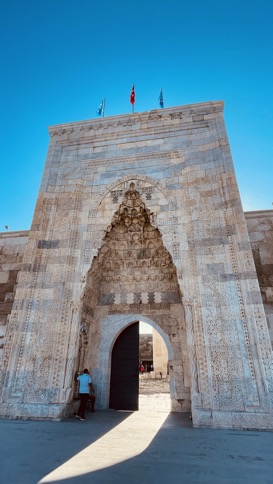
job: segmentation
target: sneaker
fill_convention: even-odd
[[[85,421],[87,419],[84,417],[80,417],[81,422],[82,421]]]
[[[79,419],[81,419],[81,417],[80,416],[76,414],[75,417]]]

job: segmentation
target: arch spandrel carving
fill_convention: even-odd
[[[111,192],[115,192],[114,195],[115,197],[117,191],[120,196],[129,188],[131,182],[133,182],[138,190],[144,187],[144,191],[149,192],[149,188],[151,187],[159,189],[167,200],[171,198],[169,191],[164,183],[142,174],[130,174],[118,179],[101,191],[98,197],[94,202],[93,207],[98,208],[104,198]]]

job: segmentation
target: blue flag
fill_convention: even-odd
[[[103,100],[96,111],[98,116],[103,116],[104,114],[104,109],[105,101]]]
[[[160,94],[158,99],[160,107],[163,108],[164,108],[163,92],[161,88]]]

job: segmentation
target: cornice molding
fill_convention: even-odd
[[[248,219],[254,218],[273,217],[273,209],[268,209],[270,210],[264,210],[250,211],[244,212],[245,218]]]
[[[123,126],[122,130],[118,132],[114,129],[110,131],[102,130],[95,131],[91,128],[86,129],[83,136],[79,133],[77,137],[73,133],[71,137],[69,132],[62,132],[62,134],[55,135],[51,138],[54,140],[55,144],[63,148],[72,150],[81,146],[97,146],[101,143],[106,146],[112,142],[116,144],[118,138],[118,143],[125,143],[137,141],[141,141],[147,139],[147,134],[149,135],[149,139],[156,139],[163,137],[167,134],[169,139],[187,131],[192,134],[197,131],[202,132],[206,131],[211,123],[211,120],[195,122],[194,124],[187,119],[187,120],[173,126],[172,127],[172,133],[171,135],[169,126],[164,123],[145,127],[145,131],[141,126],[139,130],[134,129],[132,130],[127,129]],[[152,133],[148,133],[150,129]]]
[[[0,232],[0,238],[13,238],[24,237],[28,237],[29,235],[30,230],[21,230],[19,231],[14,231]]]
[[[150,153],[135,155],[124,155],[109,157],[107,159],[103,158],[93,158],[91,154],[89,159],[82,161],[82,167],[89,167],[91,161],[92,162],[92,166],[105,164],[109,164],[109,160],[113,164],[118,163],[122,163],[126,160],[131,163],[148,160],[161,159],[165,159],[168,163],[172,160],[178,160],[185,161],[185,152],[182,150],[177,150],[173,151],[158,152],[149,154]]]
[[[115,116],[70,123],[57,125],[49,127],[49,133],[52,138],[66,136],[77,133],[96,132],[103,130],[105,136],[106,132],[112,133],[113,128],[129,128],[142,123],[152,123],[156,121],[161,122],[176,120],[181,120],[181,123],[192,118],[192,122],[198,122],[203,120],[200,117],[212,114],[223,112],[224,104],[222,101],[202,103],[163,109],[146,112]]]

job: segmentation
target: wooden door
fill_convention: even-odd
[[[111,366],[110,397],[109,404],[109,408],[120,410],[138,410],[139,380],[139,322],[136,322],[126,328],[119,336],[116,341],[112,351]]]

